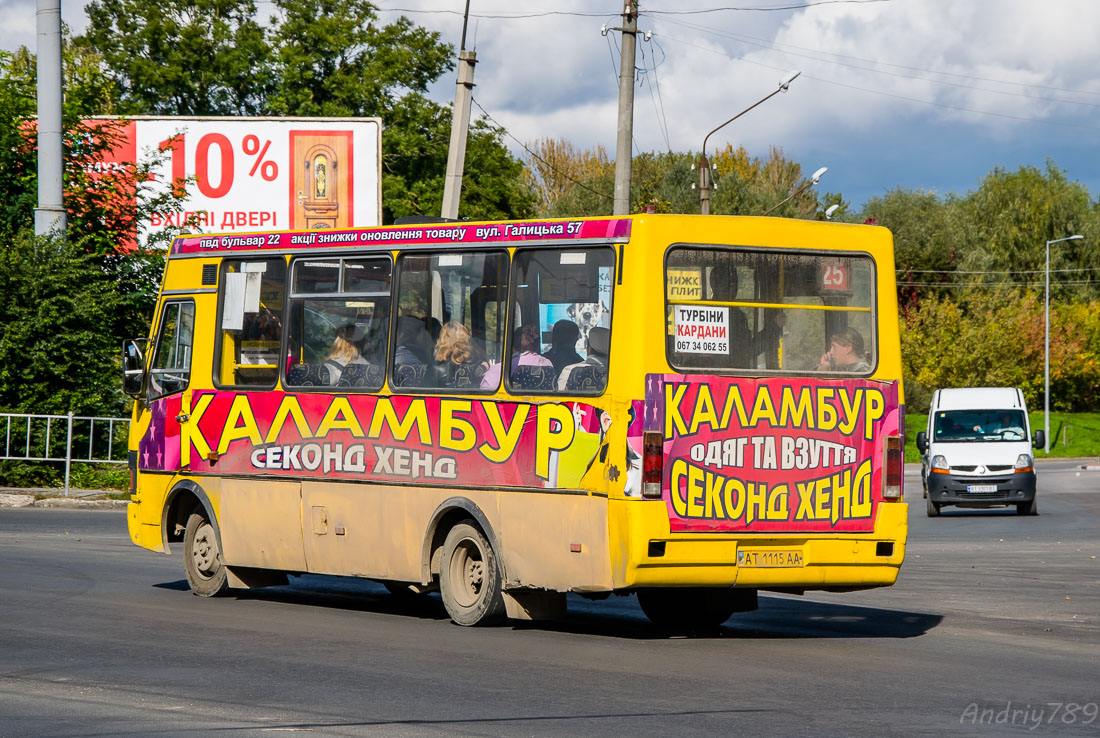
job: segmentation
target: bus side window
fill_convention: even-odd
[[[391,262],[388,257],[351,258],[297,258],[291,264],[291,290],[288,314],[288,355],[284,385],[289,388],[305,387],[312,388],[337,387],[376,392],[383,386],[390,325]]]
[[[195,307],[192,301],[165,303],[162,310],[160,330],[149,376],[149,400],[164,396],[181,392],[189,385],[193,338]]]
[[[225,260],[221,288],[219,337],[215,373],[216,384],[223,386],[244,386],[273,388],[279,372],[285,286],[286,264],[282,258]]]
[[[600,394],[606,386],[609,363],[615,253],[609,248],[559,250],[529,249],[517,251],[513,264],[512,293],[515,304],[513,332],[508,365],[508,388],[514,394]]]
[[[391,386],[404,389],[452,389],[466,392],[496,389],[487,379],[494,364],[499,364],[503,346],[503,318],[506,291],[507,253],[502,251],[483,252],[411,253],[400,256],[398,264],[397,317]]]

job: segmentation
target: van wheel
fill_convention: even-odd
[[[440,589],[445,608],[455,623],[465,626],[488,625],[501,621],[505,613],[505,606],[502,589],[502,577],[496,553],[484,534],[470,520],[456,524],[449,532],[444,542],[440,576]]]
[[[687,587],[683,588],[644,588],[637,591],[639,605],[649,620],[658,627],[674,631],[701,632],[715,631],[736,612],[756,609],[756,590],[747,589]]]
[[[940,511],[941,505],[934,502],[931,497],[927,497],[926,501],[927,517],[936,517],[940,516]]]
[[[1029,502],[1017,504],[1016,508],[1019,515],[1033,516],[1038,515],[1037,497],[1033,497],[1033,499]]]
[[[204,513],[197,512],[189,515],[184,534],[184,564],[186,577],[190,587],[196,595],[207,597],[217,596],[228,590],[227,571],[222,559],[215,529]]]

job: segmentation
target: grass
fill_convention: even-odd
[[[1100,413],[1067,413],[1051,412],[1050,417],[1050,454],[1045,454],[1042,449],[1034,449],[1035,457],[1039,459],[1048,458],[1100,457]],[[905,461],[915,463],[920,462],[920,455],[916,447],[916,434],[927,429],[927,414],[907,414],[905,418],[906,435],[905,450]],[[1043,412],[1033,412],[1028,415],[1033,433],[1044,428]]]

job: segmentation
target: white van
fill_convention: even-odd
[[[1045,446],[1044,432],[1038,429],[1032,437],[1023,394],[1018,388],[953,388],[934,391],[926,431],[917,434],[916,444],[922,455],[922,473],[928,516],[936,517],[943,506],[974,507],[991,507],[1015,505],[1020,515],[1038,515],[1032,449]]]

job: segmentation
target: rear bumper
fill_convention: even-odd
[[[929,473],[926,480],[928,496],[934,503],[939,504],[973,507],[994,506],[1029,502],[1034,499],[1036,490],[1036,475],[1034,471],[1017,474],[1001,475],[994,477],[981,477],[947,474]],[[984,492],[972,491],[972,487],[977,485],[996,486],[996,492]]]
[[[688,586],[733,587],[800,590],[841,590],[894,585],[905,555],[908,505],[902,502],[879,504],[874,533],[839,535],[822,534],[736,535],[670,533],[665,502],[626,502],[612,501],[612,525],[622,526],[622,540],[629,542],[617,560],[613,549],[613,568],[616,588]],[[784,557],[797,553],[798,566],[749,566],[744,555],[753,553],[760,562],[765,552]]]

